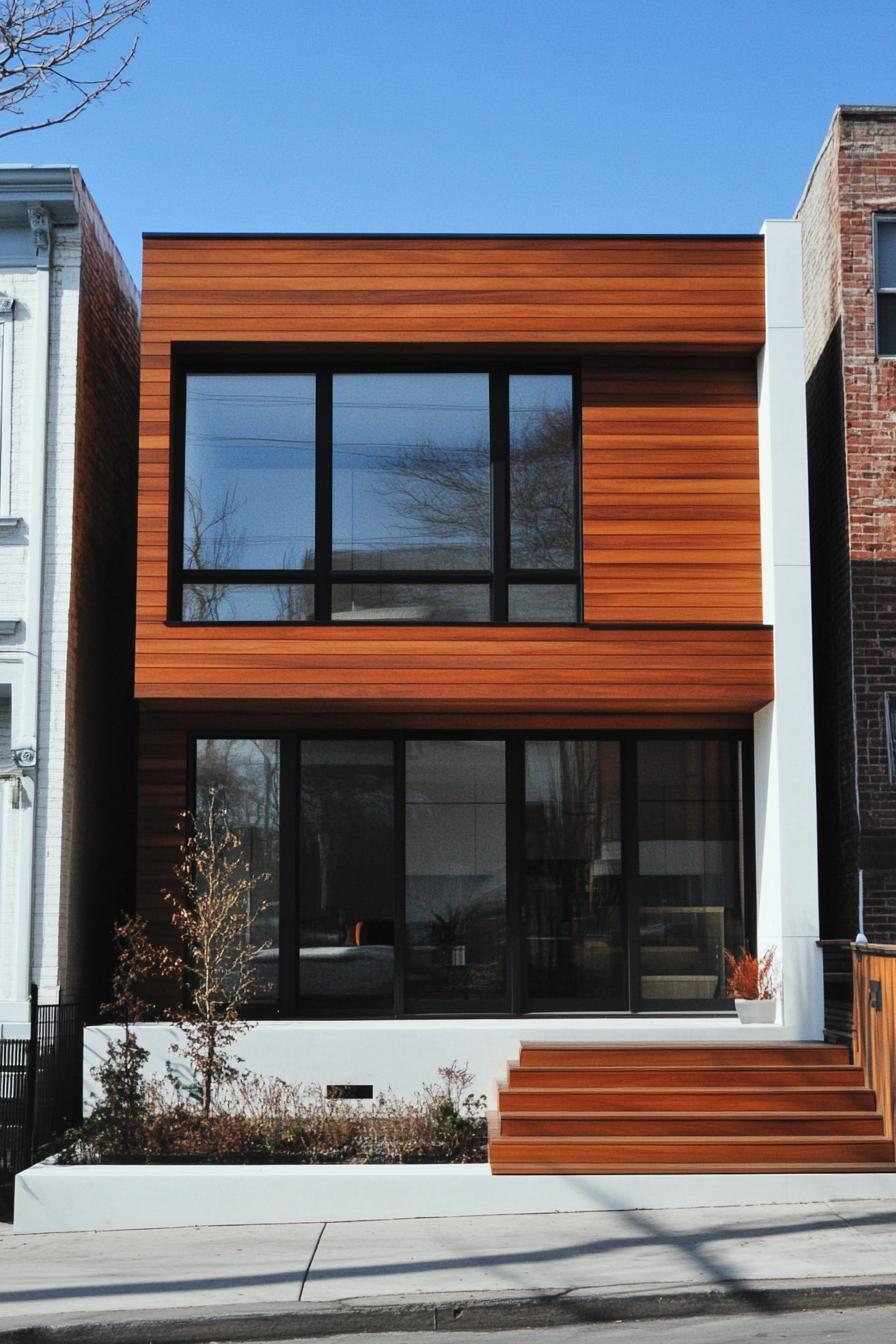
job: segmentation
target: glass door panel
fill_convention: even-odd
[[[637,746],[637,882],[640,901],[640,984],[642,1001],[675,1005],[724,998],[725,989],[724,950],[744,943],[744,877],[741,750],[739,742],[727,740],[640,741]]]
[[[269,1008],[279,1000],[280,918],[279,890],[280,878],[280,743],[275,739],[199,738],[196,743],[194,812],[197,818],[206,817],[213,797],[218,817],[237,836],[253,887],[247,896],[249,924],[248,942],[255,950],[255,981],[252,1003]]]
[[[395,924],[394,747],[391,741],[305,741],[300,747],[299,942],[298,994],[301,1014],[356,1015],[391,1012],[394,1005]]]
[[[621,868],[620,789],[620,749],[617,741],[532,741],[525,743],[525,966],[528,1008],[535,1011],[589,1010],[625,1005],[625,920]]]
[[[507,932],[505,743],[499,741],[411,741],[406,744],[406,960],[405,1005],[408,1012],[455,1012],[500,1011],[507,1008]]]

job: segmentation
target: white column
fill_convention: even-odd
[[[759,952],[776,943],[781,973],[783,1025],[792,1039],[820,1039],[823,1031],[823,984],[819,932],[808,490],[800,223],[791,219],[764,223],[765,257],[766,345],[759,358],[759,445],[763,605],[763,620],[774,627],[774,700],[754,716],[758,934]]]

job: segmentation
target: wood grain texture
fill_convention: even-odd
[[[879,1105],[883,1115],[885,1132],[892,1139],[896,1133],[896,946],[853,948],[853,982],[854,1002],[853,1017],[855,1041],[854,1054],[856,1064],[862,1067],[867,1086],[876,1090]],[[870,991],[873,980],[880,985],[881,1006],[879,1010],[870,1006]]]
[[[773,696],[771,631],[763,627],[724,630],[448,627],[415,628],[377,627],[166,627],[160,622],[138,622],[136,695],[147,704],[173,701],[290,701],[294,708],[391,712],[453,712],[602,713],[668,713],[672,705],[680,714],[754,712]]]
[[[756,350],[762,344],[764,323],[763,244],[760,238],[539,239],[277,238],[235,239],[211,238],[147,238],[144,257],[144,332],[147,339],[319,342],[490,342],[609,345],[630,342]]]
[[[306,711],[375,714],[707,715],[708,719],[752,713],[772,697],[772,631],[760,629],[755,353],[764,338],[762,239],[305,239],[147,238],[143,304],[136,673],[136,696],[157,705],[287,702]],[[313,353],[324,343],[415,352],[453,347],[507,359],[515,351],[586,361],[583,380],[583,506],[585,613],[589,621],[646,627],[633,631],[552,628],[180,628],[167,625],[172,348],[221,342],[247,347],[265,341]],[[651,632],[646,626],[675,624],[757,627]]]
[[[521,1046],[520,1063],[509,1068],[507,1084],[498,1089],[498,1110],[489,1123],[489,1158],[494,1174],[683,1170],[889,1169],[894,1169],[894,1143],[861,1069],[850,1064],[846,1048],[812,1044],[719,1046],[543,1044]]]
[[[639,356],[584,361],[582,386],[584,588],[586,620],[598,621],[691,622],[762,621],[759,509],[757,391],[754,359]]]

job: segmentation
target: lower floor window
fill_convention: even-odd
[[[587,736],[433,736],[200,738],[195,743],[194,807],[201,810],[211,788],[219,791],[256,880],[251,900],[262,909],[249,934],[258,949],[258,1008],[290,1017],[692,1010],[716,1006],[724,996],[724,951],[750,942],[752,894],[749,741],[741,736],[619,734]]]

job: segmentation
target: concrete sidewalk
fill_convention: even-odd
[[[178,1340],[273,1339],[367,1329],[502,1328],[590,1319],[632,1319],[699,1312],[770,1311],[816,1306],[896,1303],[896,1203],[864,1202],[697,1210],[545,1215],[36,1235],[0,1233],[0,1341],[55,1339],[71,1344],[101,1337]]]

